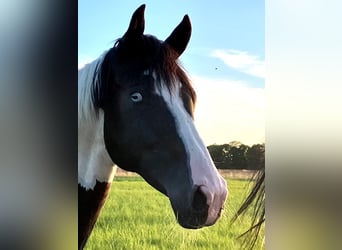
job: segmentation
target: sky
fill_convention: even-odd
[[[191,79],[197,94],[197,100],[195,112],[195,124],[206,145],[228,143],[232,141],[239,141],[248,145],[265,142],[265,9],[263,0],[245,1],[235,1],[231,0],[221,1],[182,1],[178,0],[172,1],[113,1],[107,0],[103,1],[78,1],[78,60],[79,68],[97,58],[105,51],[112,47],[115,40],[123,35],[127,29],[133,12],[142,4],[146,3],[145,16],[145,34],[151,34],[162,40],[166,39],[182,19],[185,14],[189,15],[192,25],[192,35],[187,48],[179,59]]]

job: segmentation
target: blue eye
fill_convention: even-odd
[[[142,95],[138,92],[135,92],[130,95],[132,96],[130,96],[132,101],[135,102],[141,102],[143,98],[142,99]]]

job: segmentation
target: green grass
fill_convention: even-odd
[[[241,249],[243,240],[236,238],[242,233],[248,229],[250,225],[250,215],[248,213],[233,224],[230,221],[234,213],[238,208],[246,195],[248,190],[247,186],[248,182],[243,180],[228,180],[229,195],[225,209],[219,221],[213,226],[197,230],[187,230],[178,225],[175,218],[168,198],[152,188],[141,177],[116,177],[113,183],[111,193],[88,241],[85,249],[89,250],[92,249],[130,249],[134,250],[143,249],[201,249],[205,250],[234,249]],[[254,249],[264,249],[264,227],[260,236]]]

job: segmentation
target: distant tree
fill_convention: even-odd
[[[222,169],[243,169],[258,170],[264,168],[264,158],[265,144],[256,144],[251,147],[242,143],[238,141],[233,141],[227,144],[219,145],[214,144],[207,147],[210,154],[217,168]]]
[[[248,169],[255,170],[259,170],[263,168],[264,168],[264,164],[265,160],[264,161],[265,155],[265,145],[263,144],[255,144],[251,147],[250,147],[246,153],[246,154]]]
[[[231,169],[232,167],[230,153],[231,146],[228,144],[223,144],[222,147],[223,145],[224,158],[224,162],[222,166],[223,169]]]
[[[247,167],[247,161],[245,155],[246,152],[249,146],[242,144],[240,146],[236,146],[231,148],[230,152],[232,156],[232,166],[236,169],[246,169]]]
[[[223,149],[223,145],[218,145],[214,144],[207,147],[210,154],[217,168],[222,168],[224,163],[225,157],[225,153]]]

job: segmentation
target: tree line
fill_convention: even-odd
[[[210,154],[215,164],[218,169],[237,169],[258,170],[263,169],[265,165],[265,144],[256,144],[249,146],[237,141],[233,141],[227,144],[218,145],[214,144],[207,147]]]

